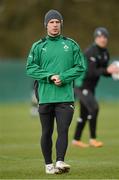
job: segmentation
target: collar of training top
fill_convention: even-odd
[[[105,48],[100,47],[98,44],[94,43],[92,44],[97,47],[99,49],[103,51],[107,50],[106,46]]]
[[[55,41],[61,39],[62,37],[62,35],[52,36],[48,35],[47,34],[46,39],[49,39],[53,41],[54,39]]]

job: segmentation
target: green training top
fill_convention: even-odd
[[[85,62],[84,64],[85,59],[77,43],[73,40],[69,38],[64,37],[61,35],[54,37],[47,36],[39,41],[33,44],[33,45],[30,51],[27,61],[26,70],[27,68],[27,75],[31,77],[39,82],[38,90],[39,100],[39,104],[48,103],[66,102],[70,102],[74,101],[73,82],[74,79],[81,76],[86,71]],[[55,85],[49,78],[53,75],[59,75],[63,85],[59,86]]]

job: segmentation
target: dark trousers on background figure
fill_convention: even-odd
[[[80,140],[82,135],[82,133],[84,129],[85,125],[88,119],[89,123],[90,137],[91,139],[95,139],[96,137],[96,132],[97,118],[99,109],[98,104],[95,97],[94,91],[88,90],[89,89],[84,89],[76,88],[75,91],[76,96],[80,101],[80,118],[79,118],[77,123],[75,132],[74,137],[75,140]]]

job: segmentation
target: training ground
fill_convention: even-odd
[[[32,118],[29,113],[30,109],[30,105],[26,103],[16,104],[0,105],[0,178],[3,179],[118,179],[119,177],[119,103],[113,102],[101,102],[100,104],[101,110],[99,115],[98,132],[99,139],[104,142],[104,147],[96,149],[92,148],[83,149],[74,147],[72,147],[71,143],[78,114],[78,110],[77,105],[75,112],[72,124],[70,128],[69,135],[69,146],[66,157],[66,162],[72,166],[70,173],[66,174],[58,175],[46,175],[44,171],[44,164],[39,142],[40,141],[41,129],[40,123],[38,118]],[[84,133],[83,138],[84,142],[88,142],[89,133],[88,130],[88,126],[87,126]],[[56,138],[56,127],[55,129],[53,137],[55,143]],[[54,154],[53,155],[55,161],[55,145],[54,143],[53,150]]]

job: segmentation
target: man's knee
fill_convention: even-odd
[[[52,135],[53,131],[52,129],[47,129],[42,132],[42,137],[49,139]]]
[[[69,126],[65,126],[63,127],[58,130],[60,134],[61,133],[62,134],[63,133],[67,133],[69,128]]]
[[[99,106],[97,104],[94,108],[95,115],[96,114],[98,114],[99,110]]]
[[[96,118],[97,115],[99,111],[99,107],[97,106],[94,107],[94,108],[90,110],[88,115],[87,118],[87,119],[91,120],[90,119]]]

